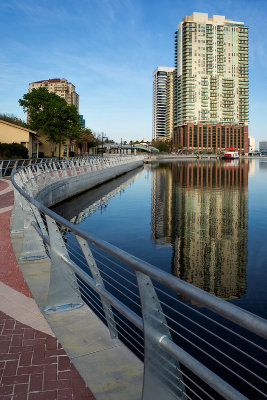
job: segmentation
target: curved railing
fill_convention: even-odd
[[[0,160],[0,178],[3,177],[11,176],[11,174],[19,168],[25,166],[30,165],[39,164],[56,161],[58,159],[54,158],[45,159],[43,158],[36,158],[34,159],[22,159],[4,160]]]
[[[107,157],[96,160],[88,159],[66,160],[25,166],[13,173],[12,180],[15,190],[14,232],[23,230],[24,238],[21,259],[35,259],[49,256],[51,260],[51,272],[49,294],[44,312],[49,313],[80,307],[85,301],[108,326],[112,338],[120,338],[144,361],[143,400],[152,399],[261,399],[266,395],[264,359],[266,355],[267,321],[249,312],[199,289],[87,232],[58,215],[35,198],[45,189],[54,184],[83,175],[85,181],[91,173],[131,162],[133,157]]]

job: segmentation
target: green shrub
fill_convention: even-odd
[[[153,146],[159,150],[159,152],[169,152],[170,150],[170,146],[168,142],[160,141],[158,141],[153,143]]]
[[[21,158],[23,159],[28,158],[28,149],[24,146],[20,144],[16,143],[0,143],[0,158],[5,159],[17,158]]]

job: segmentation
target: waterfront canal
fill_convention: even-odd
[[[54,208],[58,213],[79,224],[82,228],[152,264],[186,281],[220,297],[230,301],[262,317],[267,318],[267,295],[266,291],[267,277],[267,161],[256,160],[221,162],[207,161],[154,163],[111,182],[74,198]]]
[[[206,160],[179,161],[152,163],[88,192],[67,201],[55,207],[55,211],[84,229],[136,256],[200,288],[237,305],[262,317],[267,319],[267,295],[266,291],[267,275],[266,263],[267,259],[267,160],[238,160],[227,162]],[[253,386],[266,390],[261,380],[254,376],[249,379],[247,371],[242,371],[243,381],[236,383],[240,390],[250,398],[261,399],[263,392],[255,392]],[[261,367],[251,359],[247,360],[241,355],[236,359],[256,374],[262,375]],[[209,366],[214,363],[196,349],[192,349],[185,339],[183,344],[185,349]],[[171,319],[177,318],[175,312],[184,313],[183,305],[178,304],[173,311],[173,302],[166,297],[165,302]],[[136,312],[140,312],[128,298],[128,293],[124,294],[120,292],[124,302]],[[220,335],[221,327],[213,327],[211,322],[206,321],[205,328]],[[195,335],[200,330],[185,320],[182,324]],[[119,296],[111,280],[105,277],[105,282],[111,292]],[[103,265],[102,271],[109,277],[107,263],[97,254],[98,261]],[[221,367],[214,364],[212,368],[226,380],[228,371],[221,372]],[[252,348],[250,352],[254,357],[265,358],[261,350]],[[252,346],[242,343],[238,340],[233,342],[240,348],[249,348]],[[237,366],[226,358],[225,362],[233,371]],[[213,343],[215,347],[220,346],[222,352],[226,348],[218,344],[216,339]],[[70,235],[67,240],[70,250],[73,245]],[[202,337],[209,343],[210,339],[206,331]],[[191,304],[193,311],[199,311],[201,307]],[[200,310],[207,316],[213,318],[208,310]],[[187,309],[187,315],[193,318],[194,313]],[[130,290],[130,285],[124,282],[125,289]],[[187,305],[187,300],[180,298],[181,302]],[[178,332],[177,341],[183,342]],[[175,341],[177,334],[172,332]],[[245,384],[250,379],[250,385]],[[253,334],[250,339],[255,340]],[[242,329],[238,332],[243,335]]]

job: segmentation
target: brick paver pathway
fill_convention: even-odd
[[[81,400],[85,399],[90,400],[95,399],[66,354],[57,339],[20,322],[1,311],[0,303],[0,400]],[[19,269],[12,247],[9,234],[9,224],[12,206],[14,199],[10,184],[7,180],[0,179],[0,281],[28,297],[33,297]]]
[[[0,281],[29,297],[32,297],[31,293],[19,269],[16,258],[14,254],[9,234],[9,227],[11,211],[11,207],[14,201],[14,196],[13,191],[10,180],[0,179]],[[10,209],[6,211],[7,207]]]
[[[19,322],[0,311],[0,399],[11,400],[44,400],[95,399],[72,364],[56,338],[54,338],[44,333],[31,328]]]

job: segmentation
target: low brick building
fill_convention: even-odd
[[[189,150],[206,151],[215,151],[217,152],[229,147],[238,149],[239,153],[248,153],[248,126],[246,125],[210,124],[205,124],[197,123],[199,124],[188,123],[186,124],[175,128],[174,131],[173,143],[181,145]]]

